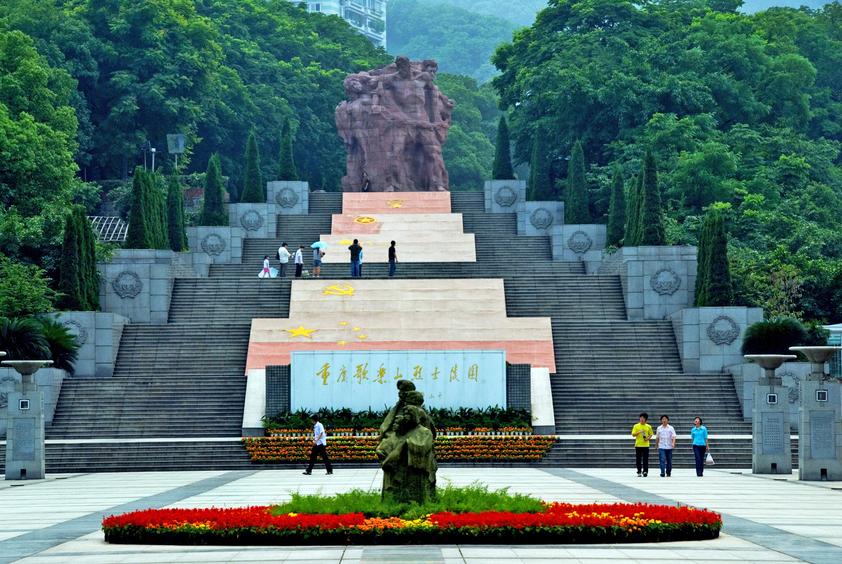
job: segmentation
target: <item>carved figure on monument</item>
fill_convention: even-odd
[[[399,401],[390,410],[380,428],[380,442],[376,450],[383,472],[382,498],[402,502],[413,502],[422,503],[427,500],[435,498],[435,491],[437,464],[434,450],[435,426],[431,418],[423,408],[423,394],[415,390],[415,385],[410,381],[402,380],[397,383],[399,394]]]
[[[442,156],[442,146],[446,142],[454,105],[434,84],[438,68],[436,61],[411,62],[407,57],[397,57],[394,63],[378,69],[349,75],[344,83],[347,99],[336,108],[336,123],[339,134],[345,143],[347,154],[346,176],[342,180],[343,191],[350,192],[445,191],[449,189],[449,180]]]

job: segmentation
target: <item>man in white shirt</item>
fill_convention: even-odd
[[[313,414],[311,418],[314,424],[313,431],[313,444],[307,469],[302,473],[306,475],[311,475],[317,456],[321,456],[324,461],[328,476],[333,473],[332,466],[327,453],[326,446],[326,434],[325,429],[319,419],[317,414]]]
[[[295,271],[295,277],[298,278],[302,276],[304,260],[303,257],[303,251],[304,247],[302,244],[295,253],[294,257]]]
[[[660,477],[670,477],[672,469],[672,456],[676,441],[676,433],[673,427],[669,423],[669,417],[663,414],[660,419],[661,425],[657,428],[655,432],[658,442],[658,446],[660,473]]]
[[[278,250],[278,259],[280,264],[279,271],[279,277],[284,279],[287,266],[289,262],[291,255],[287,248],[287,244],[285,241]]]

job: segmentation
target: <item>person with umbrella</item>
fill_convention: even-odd
[[[313,276],[317,278],[320,277],[321,266],[323,258],[326,254],[325,250],[327,246],[326,242],[318,241],[312,244],[311,247],[313,250]]]

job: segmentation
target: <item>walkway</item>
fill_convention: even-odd
[[[842,483],[802,483],[782,477],[757,477],[741,472],[709,470],[701,480],[686,470],[678,470],[671,479],[634,477],[634,470],[618,469],[474,469],[446,468],[439,473],[441,483],[466,484],[479,480],[493,488],[509,487],[511,491],[537,495],[549,501],[590,502],[635,501],[694,504],[724,513],[726,530],[719,540],[702,542],[629,545],[476,547],[470,546],[378,547],[204,547],[105,545],[99,527],[101,516],[140,508],[262,505],[286,500],[292,491],[329,493],[357,488],[378,488],[380,476],[374,469],[345,470],[329,477],[319,472],[308,478],[293,470],[225,472],[191,472],[58,475],[39,482],[0,482],[0,564],[8,562],[45,563],[83,562],[87,564],[129,562],[268,562],[371,563],[404,562],[505,564],[519,562],[548,564],[561,561],[595,563],[599,561],[690,562],[740,561],[745,562],[842,562]]]

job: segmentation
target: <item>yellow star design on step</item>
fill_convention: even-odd
[[[354,219],[354,222],[360,224],[371,224],[376,223],[376,219],[374,217],[368,216],[359,216]]]
[[[292,329],[286,329],[287,332],[290,333],[290,338],[301,337],[312,339],[312,333],[316,332],[319,329],[307,329],[303,326],[299,326],[298,328]]]
[[[347,345],[347,341],[342,340],[337,342],[337,345],[342,346],[343,346]]]
[[[395,209],[402,208],[403,206],[403,201],[401,200],[389,200],[387,203],[390,208]]]
[[[353,327],[353,331],[356,332],[360,331],[362,329],[359,327]]]
[[[338,324],[341,326],[347,326],[348,324],[348,322],[346,321],[342,321]]]
[[[363,334],[360,334],[356,337],[360,340],[364,340],[368,338],[368,336]]]
[[[323,291],[323,295],[332,296],[352,296],[356,293],[354,287],[349,284],[336,284],[325,287]]]

